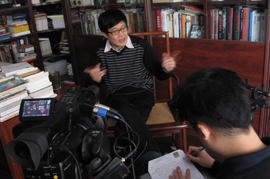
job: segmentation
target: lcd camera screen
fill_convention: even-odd
[[[50,113],[54,106],[55,100],[56,99],[49,98],[45,98],[43,99],[30,99],[22,100],[20,110],[20,121],[42,121],[49,117],[50,115]]]

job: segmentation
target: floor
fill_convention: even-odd
[[[12,177],[10,171],[8,167],[6,158],[5,154],[3,150],[2,143],[0,142],[0,178],[7,179],[12,179]],[[170,137],[166,137],[164,138],[156,138],[156,140],[158,144],[160,147],[161,151],[163,154],[168,153],[173,151],[171,148],[171,144],[172,142]],[[191,145],[197,146],[201,146],[201,144],[199,140],[195,136],[187,135],[188,146]]]

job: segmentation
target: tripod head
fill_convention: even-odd
[[[265,91],[264,92],[265,86],[264,84],[261,85],[261,89],[260,89],[255,86],[253,86],[249,85],[249,79],[246,79],[246,80],[245,84],[247,89],[251,90],[250,100],[251,102],[251,110],[252,114],[251,116],[251,120],[253,120],[253,112],[254,112],[258,111],[259,107],[268,108],[269,108],[268,104],[268,100],[270,96],[270,93],[269,93]]]

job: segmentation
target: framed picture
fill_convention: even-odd
[[[191,27],[190,34],[189,33],[189,38],[200,39],[204,38],[204,26],[200,26],[200,25],[193,24]]]

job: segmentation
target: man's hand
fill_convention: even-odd
[[[162,67],[165,68],[166,71],[169,72],[173,71],[175,69],[176,65],[177,62],[180,57],[179,58],[179,54],[182,52],[180,51],[175,51],[171,53],[171,55],[170,57],[167,53],[163,53],[162,56]]]
[[[173,177],[171,176],[169,176],[169,179],[174,179],[172,178],[177,179],[185,179],[183,175],[180,167],[179,166],[176,168],[177,169],[173,171]],[[186,171],[186,179],[190,179],[191,178],[190,171],[188,168]]]
[[[199,150],[199,149],[203,147],[198,147],[190,146],[186,155],[187,158],[192,161],[197,163],[203,167],[210,168],[211,168],[213,164],[215,161],[215,159],[213,158],[204,150],[198,153],[197,156],[188,155],[192,152],[195,152]]]
[[[84,73],[88,73],[90,77],[91,77],[93,81],[98,82],[100,82],[103,76],[105,75],[107,70],[106,70],[102,68],[100,68],[100,65],[102,64],[98,63],[95,67],[91,66],[92,67],[87,67],[84,71]]]

